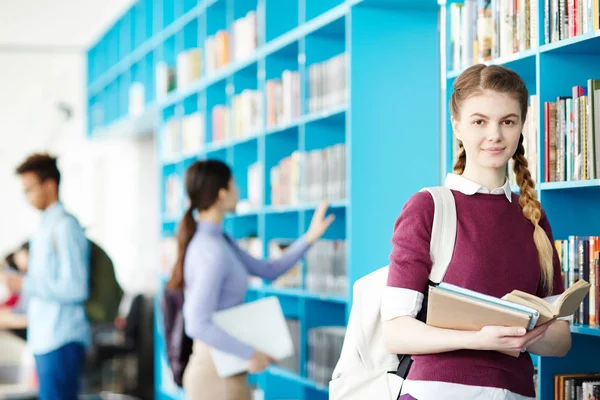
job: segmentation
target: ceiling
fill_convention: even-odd
[[[15,52],[42,52],[83,50],[90,46],[110,25],[130,7],[134,0],[0,0],[0,53]]]

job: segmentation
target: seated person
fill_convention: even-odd
[[[27,321],[26,314],[26,299],[19,293],[11,293],[8,297],[0,306],[0,329],[8,329],[21,338],[25,338],[26,334]],[[0,274],[0,282],[6,274],[15,274],[24,275],[27,270],[29,245],[26,241],[17,251],[8,255],[5,259],[5,266]]]

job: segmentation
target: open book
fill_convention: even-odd
[[[567,317],[575,313],[589,291],[591,284],[584,280],[580,280],[559,295],[547,297],[543,299],[531,294],[516,290],[512,291],[501,299],[536,309],[540,313],[537,325],[545,323],[555,318]]]
[[[426,323],[431,326],[448,329],[478,331],[485,326],[509,326],[522,327],[530,330],[539,325],[558,317],[568,316],[574,313],[590,289],[590,284],[585,281],[580,281],[561,295],[542,299],[530,294],[515,290],[501,298],[494,297],[446,283],[441,283],[438,287],[429,287],[429,295],[427,317]],[[519,356],[519,352],[503,352],[514,357]]]

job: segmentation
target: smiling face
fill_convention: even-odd
[[[514,154],[518,146],[523,124],[520,103],[513,94],[494,91],[489,89],[485,89],[479,93],[469,97],[463,101],[460,107],[459,115],[452,117],[452,123],[455,135],[462,142],[466,152],[467,164],[466,168],[477,174],[493,170],[499,173],[504,171],[508,162]]]

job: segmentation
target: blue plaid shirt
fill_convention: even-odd
[[[79,343],[86,346],[90,343],[90,327],[84,306],[89,294],[89,270],[90,246],[82,228],[76,219],[65,211],[62,203],[58,202],[48,208],[43,214],[41,226],[30,242],[28,271],[23,283],[23,293],[28,299],[27,309],[28,327],[28,345],[34,354],[44,354],[55,350],[69,343]]]

